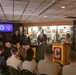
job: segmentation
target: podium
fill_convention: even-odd
[[[52,49],[54,53],[54,55],[53,62],[57,62],[63,65],[67,65],[69,63],[68,59],[68,55],[70,51],[70,45],[68,44],[64,44],[56,43],[52,43]]]

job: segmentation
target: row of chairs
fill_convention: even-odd
[[[25,69],[23,70],[19,73],[19,71],[14,68],[10,66],[8,66],[6,71],[5,74],[3,70],[0,66],[0,75],[35,75],[33,73]]]
[[[1,66],[0,68],[0,75],[37,75],[35,74],[34,74],[31,72],[25,69],[23,70],[19,73],[19,71],[14,68],[10,66],[9,67],[8,65],[7,70],[5,74],[3,70]],[[39,74],[42,75],[47,75],[45,74]]]

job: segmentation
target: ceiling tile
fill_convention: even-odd
[[[0,0],[0,3],[2,7],[0,7],[0,20],[3,21],[3,22],[8,20],[9,22],[12,21],[16,22],[15,21],[17,22],[20,21],[21,23],[24,22],[49,22],[58,21],[67,20],[65,21],[76,20],[74,19],[69,19],[65,17],[70,16],[76,16],[76,0],[60,0],[60,2],[58,2],[55,4],[54,4],[48,8],[46,7],[53,1],[55,0],[6,0],[8,1],[4,0]],[[61,9],[61,6],[65,6],[65,9]],[[47,16],[47,18],[44,18],[44,16]],[[45,10],[43,13],[42,11],[45,9]],[[39,13],[42,12],[41,14]]]

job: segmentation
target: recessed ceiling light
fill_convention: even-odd
[[[64,6],[60,7],[63,9],[66,7]]]
[[[43,16],[46,18],[48,16]]]

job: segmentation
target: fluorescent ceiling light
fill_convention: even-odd
[[[60,7],[63,9],[66,7],[64,6]]]
[[[48,16],[43,16],[46,18]]]

